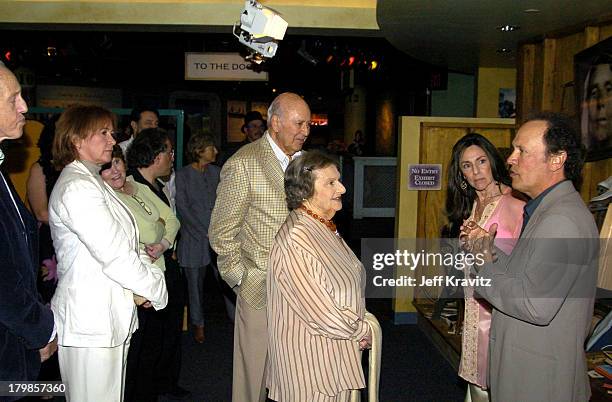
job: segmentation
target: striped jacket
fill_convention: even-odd
[[[321,223],[296,209],[291,212],[278,233],[271,251],[267,285],[268,349],[267,385],[270,399],[284,402],[313,400],[317,392],[329,396],[335,396],[346,390],[363,388],[365,384],[361,363],[359,341],[365,337],[369,327],[364,321],[365,309],[364,289],[365,285],[365,272],[362,264],[343,240]]]

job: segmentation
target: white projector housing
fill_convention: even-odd
[[[255,62],[259,63],[265,58],[272,58],[276,53],[278,45],[277,41],[282,40],[286,31],[288,24],[277,12],[260,4],[255,0],[246,0],[239,23],[234,24],[233,29],[233,34],[238,38],[240,42],[251,49],[251,57]]]

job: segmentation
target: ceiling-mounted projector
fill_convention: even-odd
[[[269,8],[262,6],[257,0],[246,0],[244,8],[241,15],[239,23],[234,24],[233,29],[233,33],[239,40],[239,42],[250,48],[251,54],[248,58],[257,63],[261,63],[266,58],[272,58],[276,53],[278,42],[283,39],[288,23],[275,11]]]

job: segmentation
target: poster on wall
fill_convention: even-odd
[[[579,119],[581,140],[587,151],[587,160],[592,161],[612,157],[612,37],[575,55],[574,59],[575,73],[575,85],[577,113]]]
[[[516,118],[516,92],[514,88],[500,88],[499,90],[498,113],[499,118]]]
[[[250,112],[251,111],[258,111],[267,122],[267,113],[269,105],[267,102],[251,102]]]
[[[234,143],[244,141],[246,137],[242,130],[242,126],[244,123],[244,117],[246,113],[246,101],[241,101],[229,100],[227,103],[227,143]]]

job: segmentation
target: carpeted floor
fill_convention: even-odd
[[[383,332],[383,348],[380,390],[380,402],[426,401],[437,402],[460,402],[464,400],[465,387],[450,366],[416,326],[412,325],[395,325],[391,318],[390,301],[368,301],[368,309],[376,315],[381,324]],[[193,341],[190,331],[183,334],[183,358],[180,385],[190,390],[193,394],[192,401],[203,402],[220,402],[231,401],[233,326],[226,314],[221,296],[212,275],[207,275],[206,286],[206,340],[204,344],[198,344]],[[160,399],[161,402],[167,402],[167,399]]]

